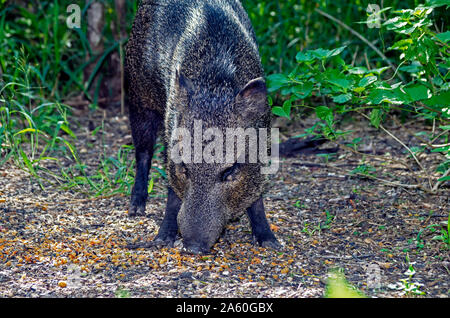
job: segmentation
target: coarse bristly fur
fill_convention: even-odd
[[[149,171],[157,132],[163,127],[167,154],[171,153],[174,143],[172,135],[175,128],[182,127],[193,133],[195,121],[201,120],[205,129],[215,127],[225,133],[226,128],[270,128],[270,109],[267,103],[263,73],[255,37],[250,21],[240,2],[235,0],[144,0],[139,7],[127,47],[126,60],[126,92],[133,138],[136,151],[137,172],[129,211],[130,215],[144,214]],[[227,163],[176,163],[167,155],[167,164],[169,191],[166,213],[155,242],[163,244],[173,244],[177,233],[182,235],[184,247],[193,252],[207,252],[219,237],[229,219],[238,216],[246,211],[251,223],[254,240],[263,246],[280,247],[270,229],[265,216],[262,198],[266,177],[260,173],[260,163],[231,164]]]

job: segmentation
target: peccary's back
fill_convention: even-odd
[[[187,77],[210,89],[226,86],[238,91],[251,79],[263,76],[263,72],[254,33],[247,15],[239,1],[234,0],[143,0],[136,16],[131,36],[127,46],[126,71],[126,81],[128,96],[134,105],[152,108],[164,114],[173,86],[175,74],[177,69]]]

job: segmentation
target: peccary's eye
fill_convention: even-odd
[[[237,174],[239,171],[239,165],[240,164],[236,163],[234,165],[228,168],[224,171],[223,170],[221,178],[223,182],[231,181],[235,180],[235,178]]]

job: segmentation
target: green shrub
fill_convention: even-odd
[[[291,118],[292,113],[297,113],[302,109],[314,109],[318,122],[306,132],[312,135],[319,135],[333,140],[348,133],[337,129],[338,115],[351,113],[365,117],[374,127],[384,129],[382,124],[386,117],[396,111],[405,112],[412,116],[430,121],[439,127],[442,145],[437,147],[432,145],[436,138],[436,132],[421,135],[427,139],[427,146],[415,151],[421,152],[428,148],[431,152],[442,152],[444,159],[437,169],[442,175],[438,182],[449,181],[450,155],[449,135],[450,125],[450,79],[450,53],[449,48],[450,32],[435,33],[431,28],[432,24],[431,15],[434,9],[444,4],[436,1],[436,5],[420,6],[414,9],[390,10],[391,17],[382,24],[383,30],[395,33],[397,39],[387,50],[399,53],[399,65],[388,79],[383,78],[383,74],[392,67],[388,65],[373,69],[362,66],[355,66],[345,61],[342,56],[346,46],[330,49],[305,50],[298,52],[295,58],[296,64],[293,70],[287,75],[283,73],[268,75],[269,92],[277,92],[285,101],[280,105],[272,105],[272,111],[275,115]],[[401,81],[400,74],[403,74],[406,81]],[[316,100],[326,101],[325,105]]]

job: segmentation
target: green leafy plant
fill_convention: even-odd
[[[445,5],[440,2],[434,2],[428,6],[420,6],[414,9],[390,10],[392,17],[383,23],[383,32],[394,32],[396,41],[387,49],[393,52],[399,52],[399,66],[393,70],[391,64],[371,69],[365,66],[356,66],[345,61],[342,55],[348,46],[342,46],[331,49],[306,50],[298,52],[295,58],[297,66],[288,74],[279,73],[268,76],[269,92],[278,94],[284,101],[281,105],[276,105],[271,98],[272,111],[275,115],[289,118],[303,110],[312,109],[318,120],[306,133],[315,136],[319,135],[334,140],[343,136],[347,133],[338,129],[339,118],[346,114],[355,114],[368,120],[373,127],[381,129],[392,136],[381,124],[394,112],[404,113],[433,122],[440,130],[429,135],[424,147],[415,151],[429,150],[443,154],[443,162],[438,166],[436,171],[442,174],[435,185],[426,190],[434,193],[443,182],[450,180],[450,144],[448,144],[448,134],[450,119],[450,52],[448,43],[450,39],[449,32],[437,33],[431,30],[431,14],[436,7]],[[421,168],[423,168],[412,150],[402,144],[409,151]],[[395,71],[389,78],[385,80],[385,74]],[[436,140],[441,140],[443,144],[435,144]]]
[[[120,298],[130,298],[131,296],[131,292],[127,289],[120,287],[118,287],[115,292],[115,297]]]
[[[409,261],[409,257],[407,255],[406,259],[408,263],[408,270],[403,274],[408,277],[399,280],[399,281],[393,284],[388,284],[388,288],[400,291],[400,294],[408,296],[415,295],[426,295],[426,293],[420,289],[424,285],[413,281],[413,276],[417,273],[413,267],[414,263]]]
[[[121,146],[115,155],[102,154],[99,165],[94,174],[80,159],[75,143],[77,137],[72,129],[73,121],[70,107],[64,102],[73,97],[82,94],[92,102],[89,109],[95,109],[97,95],[91,97],[88,90],[92,87],[100,87],[94,76],[101,73],[103,65],[107,63],[107,57],[119,48],[120,44],[106,27],[103,35],[105,39],[105,50],[98,56],[92,53],[87,36],[87,26],[84,22],[80,29],[71,29],[65,26],[66,7],[73,2],[67,0],[36,2],[35,6],[9,2],[4,6],[0,6],[0,165],[9,161],[26,171],[43,187],[49,184],[80,191],[95,196],[130,192],[134,170],[134,161],[130,159],[133,148],[129,146]],[[113,26],[116,17],[113,9],[114,1],[109,0],[104,2],[105,8],[105,17],[108,25]],[[85,83],[84,71],[89,64],[93,64],[93,71]],[[130,12],[136,13],[137,0],[133,5],[128,6]],[[88,2],[82,13],[86,13]],[[150,180],[155,181],[160,174]]]
[[[446,248],[450,248],[450,212],[448,218],[446,221],[444,221],[442,226],[438,225],[436,225],[430,226],[430,229],[434,231],[436,230],[436,227],[440,228],[440,235],[436,235],[432,237],[432,240],[437,240],[442,241],[445,245]]]
[[[356,174],[368,176],[373,176],[373,174],[376,170],[375,168],[367,164],[360,164],[362,165],[358,165],[356,168],[351,171],[350,170],[350,174]]]
[[[325,229],[329,229],[331,226],[331,224],[335,218],[327,209],[325,213],[326,218],[324,222],[318,222],[318,224],[314,224],[306,222],[305,222],[301,231],[304,233],[308,234],[310,236],[314,235],[317,232],[321,233],[320,232]]]

